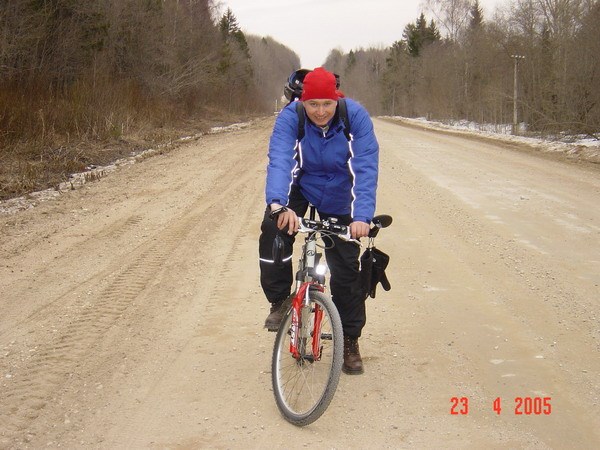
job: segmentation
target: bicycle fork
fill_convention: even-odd
[[[319,304],[314,303],[314,314],[312,326],[310,322],[311,304],[309,300],[309,289],[313,286],[322,291],[322,286],[316,283],[303,283],[300,287],[293,300],[291,313],[292,317],[290,333],[290,352],[297,361],[309,360],[310,362],[319,361],[321,357],[321,328],[323,316],[323,311]],[[310,348],[311,354],[306,353]]]

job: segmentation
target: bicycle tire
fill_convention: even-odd
[[[321,357],[318,361],[311,360],[311,355],[301,355],[298,359],[294,358],[290,352],[290,329],[292,321],[291,308],[285,315],[280,326],[275,339],[272,362],[272,385],[277,406],[286,420],[297,426],[305,426],[317,420],[325,411],[333,398],[338,384],[343,362],[343,330],[338,311],[330,297],[323,293],[316,291],[309,292],[311,335],[313,330],[314,320],[314,304],[319,305],[323,311],[323,318],[321,330]],[[305,316],[300,320],[306,320]]]

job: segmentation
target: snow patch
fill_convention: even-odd
[[[408,118],[400,116],[381,116],[386,118],[420,126],[425,128],[447,130],[459,133],[472,134],[511,143],[526,145],[546,153],[562,153],[569,157],[600,163],[600,139],[585,135],[574,135],[562,134],[544,137],[517,135],[511,135],[512,126],[508,124],[482,124],[470,121],[462,120],[442,122],[428,120],[424,118]],[[520,128],[526,128],[522,124]]]
[[[88,166],[84,172],[71,174],[68,179],[55,187],[40,191],[30,193],[24,196],[7,200],[0,201],[0,214],[14,214],[20,211],[33,208],[41,202],[51,200],[63,194],[64,192],[77,189],[89,182],[99,180],[120,167],[134,164],[147,158],[163,151],[167,148],[177,144],[198,139],[205,134],[215,134],[239,130],[249,126],[251,122],[237,123],[228,126],[216,127],[211,128],[207,133],[200,133],[182,137],[170,142],[159,145],[155,148],[148,149],[129,157],[120,159],[109,165],[105,166]]]

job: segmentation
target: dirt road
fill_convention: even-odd
[[[600,287],[600,167],[549,159],[486,142],[404,127],[379,120],[375,123],[382,150],[378,211],[394,215],[394,225],[380,234],[378,246],[391,255],[390,279],[393,289],[368,301],[368,323],[360,344],[367,372],[362,376],[342,376],[333,404],[318,422],[299,430],[279,417],[270,388],[270,357],[273,336],[261,328],[268,309],[258,283],[257,238],[262,210],[266,143],[273,121],[265,119],[239,131],[207,136],[166,153],[120,169],[99,181],[18,214],[0,216],[0,448],[305,448],[597,448],[600,443]],[[500,415],[492,406],[500,398]]]

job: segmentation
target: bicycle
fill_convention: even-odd
[[[339,224],[332,218],[321,221],[315,221],[315,206],[309,205],[309,219],[301,218],[298,232],[306,233],[296,275],[296,290],[291,296],[291,304],[280,325],[276,335],[272,358],[272,385],[277,406],[286,420],[297,426],[305,426],[317,420],[326,410],[333,398],[338,384],[343,362],[343,333],[342,324],[337,309],[329,295],[325,291],[325,278],[326,268],[319,264],[322,254],[317,252],[317,247],[325,249],[325,245],[320,245],[316,242],[326,237],[337,236],[347,241],[352,241],[360,245],[359,241],[351,238],[349,228]],[[370,242],[380,229],[391,224],[391,216],[378,216],[373,219],[374,226],[369,234]],[[273,258],[276,263],[281,261],[282,242],[276,238],[273,249]],[[333,239],[328,239],[331,243],[335,245]]]

